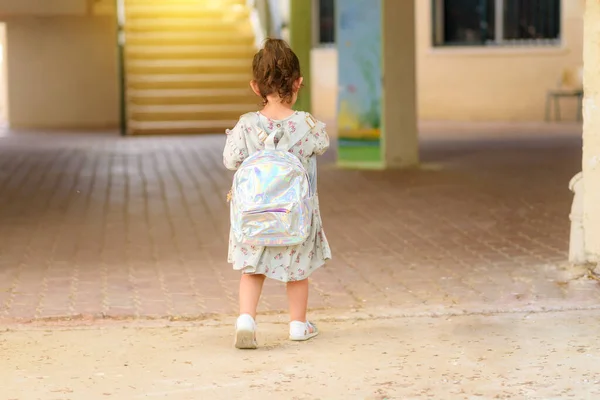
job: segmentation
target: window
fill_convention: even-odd
[[[504,0],[503,18],[504,22],[503,33],[503,39],[507,41],[516,40],[558,40],[560,32],[560,0]]]
[[[507,45],[554,45],[560,43],[560,0],[432,0],[433,6],[433,40],[434,46]]]
[[[334,8],[335,0],[317,0],[313,4],[316,6],[314,7],[315,13],[315,34],[314,38],[317,46],[335,44],[335,19]]]

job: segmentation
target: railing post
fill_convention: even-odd
[[[117,29],[118,63],[119,85],[120,119],[120,134],[123,136],[127,135],[127,109],[126,86],[125,50],[125,25],[126,21],[125,4],[125,0],[116,0]]]
[[[504,0],[495,0],[495,27],[494,36],[495,36],[494,40],[497,45],[505,41],[504,24],[504,15],[505,9],[504,4]]]

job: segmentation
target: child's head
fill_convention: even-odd
[[[265,41],[264,47],[254,56],[253,63],[253,79],[251,82],[251,86],[254,92],[263,99],[263,104],[265,105],[270,102],[281,102],[285,104],[292,105],[296,102],[298,92],[302,85],[302,77],[298,58],[284,40],[276,39],[269,39]]]

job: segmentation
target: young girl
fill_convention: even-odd
[[[255,94],[262,98],[264,108],[260,111],[243,115],[233,130],[228,130],[224,154],[224,165],[231,170],[237,170],[249,155],[264,149],[264,135],[283,128],[289,133],[294,132],[309,117],[315,126],[288,151],[299,158],[308,172],[311,185],[316,189],[316,156],[324,154],[329,146],[329,140],[323,123],[316,121],[307,113],[292,110],[303,81],[298,58],[283,40],[267,39],[262,49],[253,58],[253,80],[249,83]],[[306,319],[309,288],[308,276],[331,258],[331,251],[323,230],[318,204],[316,199],[310,235],[304,244],[292,247],[260,247],[245,245],[237,241],[234,234],[230,233],[228,259],[234,269],[242,272],[239,297],[240,315],[237,320],[235,346],[244,349],[257,349],[255,321],[258,303],[265,278],[271,278],[287,284],[290,317],[289,334],[290,340],[303,341],[318,335],[317,327]]]

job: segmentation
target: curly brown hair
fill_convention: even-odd
[[[299,59],[284,40],[269,38],[265,42],[263,48],[256,53],[254,57],[252,66],[253,72],[253,79],[257,86],[264,105],[268,103],[267,96],[277,93],[283,102],[292,103],[295,92],[300,88],[295,87],[296,82],[302,77],[301,72]]]

